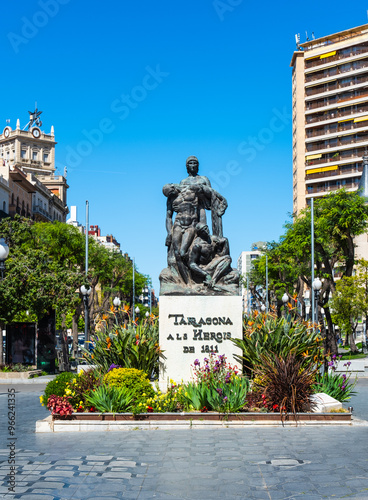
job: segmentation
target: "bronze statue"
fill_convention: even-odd
[[[236,270],[231,269],[231,261],[228,240],[223,237],[222,217],[227,207],[227,200],[213,189],[207,177],[198,175],[199,162],[195,156],[190,156],[186,162],[188,177],[184,179],[178,184],[166,184],[163,188],[163,193],[167,197],[166,226],[167,231],[166,244],[168,248],[168,267],[160,274],[161,287],[160,295],[238,295],[239,275]],[[206,210],[211,210],[213,236],[210,235],[206,220]],[[174,214],[176,215],[173,223]]]

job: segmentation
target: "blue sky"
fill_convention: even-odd
[[[318,37],[367,23],[367,4],[357,0],[349,10],[343,1],[300,3],[251,2],[244,0],[171,0],[123,2],[119,1],[95,2],[84,0],[20,0],[2,5],[1,42],[2,73],[1,84],[1,121],[15,127],[17,117],[24,128],[35,102],[43,113],[43,130],[48,133],[54,124],[56,140],[56,163],[60,173],[68,165],[68,206],[77,205],[79,222],[85,223],[85,200],[90,203],[90,224],[99,225],[103,234],[113,234],[121,244],[121,249],[135,259],[138,270],[151,276],[158,294],[158,274],[166,266],[165,229],[165,200],[161,187],[168,182],[178,182],[186,176],[185,159],[193,154],[199,158],[200,174],[208,176],[213,184],[228,200],[229,206],[223,219],[224,234],[229,238],[234,267],[241,251],[250,249],[251,242],[277,240],[292,209],[291,57],[295,47],[295,33],[300,33],[302,43],[313,32]]]

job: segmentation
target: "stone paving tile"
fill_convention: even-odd
[[[52,496],[45,494],[41,494],[41,496],[38,492],[38,494],[26,494],[21,496],[22,500],[54,500],[54,496],[52,494]]]

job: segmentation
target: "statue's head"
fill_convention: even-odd
[[[198,173],[199,163],[199,162],[196,156],[189,156],[186,161],[186,165],[188,174],[191,175],[195,175]]]
[[[208,237],[210,233],[209,234],[209,229],[207,225],[207,224],[200,222],[196,224],[196,230],[198,235]]]
[[[170,183],[163,186],[163,194],[167,197],[179,193],[179,185],[177,184]]]

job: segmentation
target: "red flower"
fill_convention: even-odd
[[[153,412],[154,411],[152,407],[148,406],[147,407],[147,412]]]
[[[206,406],[205,406],[199,411],[204,412],[208,412],[208,410]]]
[[[91,406],[89,410],[89,412],[96,412],[96,411],[95,407]]]

